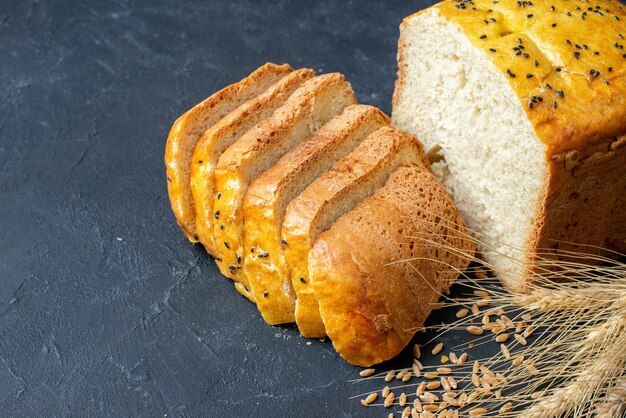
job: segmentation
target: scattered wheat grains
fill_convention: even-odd
[[[456,312],[456,317],[460,319],[466,317],[469,312],[469,310],[465,308],[463,308]]]
[[[378,396],[377,393],[370,393],[366,398],[361,400],[361,404],[364,406],[368,406],[376,400]]]
[[[371,376],[375,373],[375,369],[371,368],[363,370],[359,373],[361,377],[367,377]]]
[[[434,347],[432,351],[432,355],[436,355],[440,353],[443,349],[443,343],[440,342]]]
[[[389,408],[393,403],[395,399],[395,396],[393,392],[391,393],[390,393],[385,397],[384,404],[383,404],[385,408]]]
[[[515,334],[514,337],[517,342],[523,346],[525,346],[527,345],[527,341],[525,338],[518,334]]]
[[[389,382],[393,380],[395,373],[395,372],[393,369],[386,374],[384,381],[385,379],[385,382]]]
[[[467,332],[468,332],[473,335],[478,336],[483,334],[484,330],[481,328],[477,326],[471,325],[466,328]]]
[[[435,379],[439,377],[439,373],[434,371],[430,371],[432,372],[428,372],[424,373],[424,377],[430,380],[431,380]]]
[[[507,333],[501,333],[496,336],[495,341],[499,343],[503,343],[507,341],[509,338],[509,334]]]
[[[391,391],[389,386],[385,386],[382,391],[381,393],[382,397],[386,398],[389,395],[390,391]]]
[[[406,405],[407,401],[407,395],[403,392],[402,392],[399,397],[398,401],[400,406],[403,407]]]
[[[486,414],[488,412],[486,408],[477,408],[470,410],[469,415],[472,416],[482,416]]]
[[[421,348],[419,344],[414,344],[413,347],[413,355],[415,359],[419,359],[421,356]]]
[[[445,364],[449,362],[450,360],[450,358],[448,356],[444,355],[442,355],[440,359],[441,364]]]
[[[479,307],[475,304],[473,304],[471,308],[471,310],[474,316],[475,316],[479,315],[480,311]]]

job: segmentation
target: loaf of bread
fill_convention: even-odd
[[[245,290],[250,291],[246,275],[241,273],[243,262],[243,215],[242,208],[243,200],[249,184],[272,165],[283,155],[339,113],[346,107],[357,102],[351,87],[342,75],[335,73],[315,77],[307,81],[270,117],[264,120],[247,132],[227,149],[220,157],[214,172],[216,188],[216,197],[214,201],[215,218],[214,233],[217,254],[216,263],[223,274],[243,284]]]
[[[335,220],[352,209],[361,201],[383,186],[393,171],[402,164],[411,163],[428,167],[428,162],[421,145],[415,137],[396,130],[390,127],[383,127],[367,137],[356,150],[341,160],[329,171],[323,174],[290,203],[286,212],[282,228],[282,236],[287,244],[284,248],[297,299],[296,304],[296,322],[302,334],[307,337],[322,337],[326,335],[325,327],[319,312],[318,304],[313,292],[309,276],[308,253],[320,233],[330,228]]]
[[[288,204],[323,173],[330,169],[334,163],[356,148],[366,136],[389,122],[388,117],[376,108],[364,105],[354,105],[348,107],[340,114],[316,131],[306,140],[279,159],[276,163],[250,184],[244,200],[244,251],[245,255],[244,270],[249,282],[259,310],[267,323],[274,324],[294,321],[295,301],[291,278],[283,252],[283,248],[288,247],[290,242],[280,238],[284,212]],[[302,335],[307,336],[301,326]]]
[[[465,0],[443,2],[406,18],[402,23],[398,54],[399,71],[393,102],[393,125],[417,136],[424,144],[433,163],[433,170],[451,192],[469,226],[481,243],[481,253],[508,289],[525,290],[533,273],[546,267],[545,257],[560,257],[564,251],[597,252],[604,248],[624,250],[626,246],[625,202],[626,186],[626,14],[623,6],[616,0],[546,2],[542,1],[518,1]]]
[[[243,80],[215,94],[177,119],[169,135],[166,156],[170,200],[180,226],[191,241],[200,240],[224,274],[235,280],[235,289],[255,303],[268,324],[296,323],[305,337],[331,336],[341,355],[354,364],[367,365],[390,358],[406,345],[414,331],[421,326],[436,299],[471,260],[473,249],[464,225],[443,186],[433,179],[423,147],[415,137],[388,126],[391,119],[374,107],[357,104],[351,86],[340,73],[315,76],[312,70],[267,64]],[[367,222],[379,223],[373,230],[362,229]]]
[[[309,254],[309,273],[315,296],[318,300],[322,319],[335,348],[347,361],[354,365],[369,366],[392,358],[408,344],[415,332],[420,329],[442,292],[446,292],[461,270],[466,268],[473,256],[474,244],[462,219],[447,191],[425,166],[408,164],[398,168],[383,187],[357,205],[355,209],[338,219],[329,230],[321,234]]]
[[[186,237],[193,242],[198,242],[195,225],[195,208],[190,186],[191,164],[194,149],[201,136],[227,114],[247,101],[257,96],[293,70],[289,65],[278,65],[267,63],[242,80],[219,91],[206,99],[178,118],[171,128],[166,144],[165,159],[168,190],[171,206],[178,223]]]
[[[245,133],[257,124],[268,117],[290,97],[293,92],[307,80],[314,76],[314,72],[309,69],[300,69],[285,76],[257,97],[249,100],[225,116],[205,132],[195,146],[191,166],[191,189],[195,210],[195,217],[196,233],[200,241],[210,254],[216,254],[213,232],[215,215],[213,208],[213,202],[216,196],[215,189],[214,170],[218,160],[224,151]]]

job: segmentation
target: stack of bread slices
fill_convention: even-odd
[[[165,158],[170,202],[179,224],[189,241],[202,243],[224,275],[234,280],[236,289],[257,306],[266,322],[273,325],[296,322],[304,337],[330,337],[339,353],[352,364],[366,366],[389,359],[401,351],[424,322],[441,293],[446,291],[473,257],[474,247],[463,220],[445,188],[433,175],[422,146],[414,136],[390,127],[388,117],[377,108],[358,104],[350,84],[338,72],[316,76],[313,70],[267,63],[236,84],[224,88],[183,114],[174,124],[168,138]]]

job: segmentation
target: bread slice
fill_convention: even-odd
[[[167,141],[165,153],[165,159],[168,190],[171,205],[178,223],[186,237],[193,242],[197,242],[198,238],[196,234],[194,204],[190,186],[191,162],[195,146],[203,133],[223,117],[246,101],[260,94],[270,86],[293,70],[289,65],[279,65],[267,63],[256,70],[244,79],[219,91],[195,106],[177,119],[171,128]]]
[[[389,127],[383,127],[370,135],[351,153],[335,164],[332,169],[323,174],[288,205],[284,218],[282,229],[282,238],[288,243],[283,247],[293,285],[297,296],[295,318],[301,333],[307,337],[324,337],[325,329],[320,316],[317,301],[310,286],[307,258],[313,243],[321,232],[329,228],[336,219],[353,208],[362,200],[384,184],[394,169],[407,162],[429,166],[421,145],[415,137]]]
[[[290,95],[308,79],[314,76],[314,71],[309,69],[300,69],[285,76],[258,96],[249,100],[231,112],[204,133],[195,147],[192,160],[191,177],[191,188],[196,217],[195,222],[197,236],[209,253],[216,254],[213,233],[215,214],[213,208],[213,203],[215,196],[214,169],[221,154],[240,137],[259,122],[271,116],[273,112],[287,100]]]
[[[353,365],[368,366],[390,359],[399,353],[410,341],[415,332],[420,329],[442,292],[446,292],[461,271],[467,267],[474,254],[473,241],[457,209],[445,188],[426,167],[414,165],[403,165],[392,174],[384,187],[357,205],[355,209],[338,219],[329,230],[321,234],[309,254],[309,270],[311,282],[327,332],[339,354]]]
[[[398,56],[399,75],[394,96],[392,124],[419,137],[434,158],[433,170],[452,193],[468,224],[482,243],[480,250],[508,289],[526,290],[533,271],[541,271],[544,264],[537,253],[568,256],[560,250],[601,253],[603,248],[626,249],[624,229],[623,197],[626,192],[626,66],[622,39],[626,34],[626,11],[619,1],[594,1],[592,12],[574,2],[521,2],[493,2],[489,0],[474,0],[470,6],[456,2],[443,2],[405,19],[401,26]]]
[[[292,95],[287,102],[270,117],[245,134],[226,150],[219,160],[214,172],[217,193],[214,205],[216,219],[214,229],[217,254],[216,262],[223,274],[239,282],[238,290],[248,296],[249,287],[245,275],[240,274],[243,260],[243,222],[242,203],[249,184],[263,172],[270,167],[283,155],[348,106],[357,102],[350,85],[341,74],[332,73],[319,76],[309,80]]]
[[[387,116],[376,108],[364,105],[354,105],[348,107],[340,114],[316,131],[305,141],[301,143],[281,158],[272,166],[251,183],[245,196],[243,209],[244,217],[244,247],[245,259],[244,270],[249,282],[251,290],[265,321],[271,324],[294,322],[294,294],[288,269],[284,257],[282,247],[290,244],[286,241],[281,241],[281,231],[284,212],[288,203],[321,174],[331,168],[334,163],[356,148],[366,136],[389,123]]]

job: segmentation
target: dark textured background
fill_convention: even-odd
[[[293,327],[273,328],[264,324],[254,306],[239,296],[199,246],[190,245],[176,226],[167,197],[163,158],[166,135],[176,117],[212,92],[238,80],[266,61],[287,62],[295,67],[308,66],[321,72],[340,71],[347,75],[362,102],[376,105],[389,113],[396,68],[395,57],[399,23],[403,17],[432,2],[421,1],[190,1],[38,1],[2,0],[0,12],[0,416],[269,416],[316,416],[385,415],[381,409],[364,409],[348,398],[364,389],[346,383],[359,372],[342,360],[327,342],[304,340]],[[406,356],[395,364],[408,365]]]

